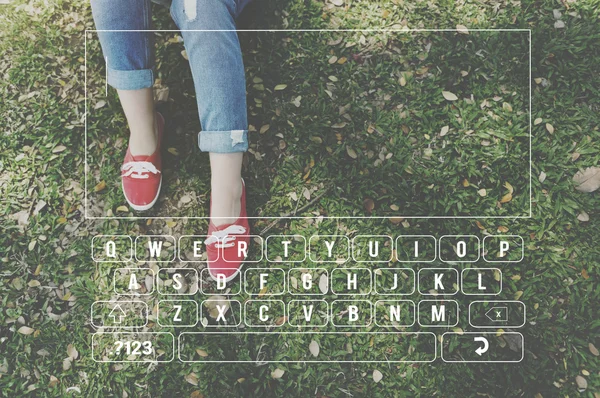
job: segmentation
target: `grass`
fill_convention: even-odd
[[[0,6],[0,112],[3,130],[0,142],[1,235],[0,390],[3,396],[313,396],[598,396],[600,392],[600,359],[589,350],[590,343],[600,348],[598,244],[598,195],[575,191],[571,178],[577,170],[600,164],[600,34],[596,1],[503,3],[459,2],[346,1],[342,7],[314,1],[265,2],[248,14],[249,27],[297,29],[453,28],[459,23],[472,28],[519,28],[532,30],[532,120],[541,119],[532,129],[532,218],[502,218],[529,213],[528,110],[528,34],[456,33],[348,34],[341,38],[334,33],[241,33],[247,72],[251,146],[243,171],[249,188],[249,208],[254,216],[253,231],[274,234],[403,235],[485,234],[509,233],[525,237],[525,261],[500,265],[504,284],[500,300],[518,298],[527,305],[527,324],[519,330],[525,337],[525,360],[519,364],[377,364],[300,364],[296,363],[242,364],[103,364],[92,361],[89,310],[93,302],[112,298],[112,272],[123,265],[93,263],[90,251],[91,238],[100,234],[202,234],[207,220],[84,220],[84,30],[94,28],[89,8],[84,2],[62,0],[18,2]],[[158,77],[170,90],[169,101],[159,105],[168,117],[166,188],[154,215],[207,216],[209,183],[207,158],[193,146],[199,126],[189,71],[174,33],[156,35]],[[118,188],[117,167],[126,147],[126,124],[113,89],[104,95],[102,56],[93,34],[88,35],[88,159],[91,165],[87,180],[90,215],[130,216]],[[306,336],[286,334],[279,336],[227,336],[203,347],[212,355],[256,357],[260,354],[275,360],[308,357]],[[318,336],[321,347],[351,345],[357,358],[371,356],[366,336]],[[397,219],[433,213],[469,216],[494,215],[501,219]],[[174,29],[166,10],[156,8],[157,29]],[[383,336],[374,349],[400,347],[392,336]],[[294,213],[309,218],[272,221],[263,217]],[[378,219],[327,219],[320,216],[382,216]],[[566,28],[555,28],[554,8],[560,10]],[[508,190],[506,181],[514,188],[512,201],[498,203]],[[148,330],[181,333],[180,328],[153,326]],[[576,376],[587,379],[587,390],[578,393]],[[445,101],[441,91],[455,92],[459,101]],[[458,326],[470,331],[464,309]],[[468,307],[469,297],[455,296],[462,309]],[[207,295],[198,293],[192,297],[202,307]],[[365,330],[394,331],[374,324]],[[242,303],[250,297],[244,290],[236,298]],[[581,211],[589,214],[589,222],[578,221]],[[375,369],[384,375],[377,384],[373,379]],[[458,264],[458,270],[486,263]],[[279,378],[271,377],[276,368],[286,372]],[[155,291],[148,302],[159,302]],[[104,180],[105,189],[93,190]],[[272,266],[263,260],[255,266]],[[429,348],[417,347],[424,356]]]

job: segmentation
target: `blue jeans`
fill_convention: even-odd
[[[245,77],[241,51],[236,29],[236,19],[249,0],[173,0],[170,9],[171,15],[181,32],[191,68],[202,130],[198,136],[198,145],[202,151],[222,153],[242,152],[248,149],[247,134],[248,130]],[[133,90],[153,87],[154,81],[154,48],[151,18],[151,0],[91,0],[92,11],[103,53],[107,61],[108,84],[119,90]]]

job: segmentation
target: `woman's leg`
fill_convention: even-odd
[[[240,198],[242,193],[241,172],[243,152],[248,149],[247,134],[246,85],[241,51],[236,29],[235,18],[245,2],[236,0],[173,0],[171,11],[173,18],[181,29],[193,76],[202,131],[198,138],[200,149],[210,153],[211,173],[211,220],[214,225],[219,226],[235,222],[240,214],[241,207]]]
[[[154,58],[151,27],[151,0],[91,0],[92,11],[107,66],[108,84],[116,88],[129,125],[130,137],[128,148],[121,169],[121,183],[125,198],[132,208],[139,211],[149,210],[158,198],[162,183],[162,163],[160,149],[160,140],[164,126],[163,116],[155,117],[152,86],[154,82],[153,66]]]
[[[108,84],[116,89],[127,119],[130,131],[130,137],[129,148],[133,156],[153,154],[157,146],[157,136],[152,86],[154,82],[154,77],[152,69],[154,60],[152,39],[154,35],[150,32],[138,32],[151,29],[151,0],[91,0],[92,12],[108,70]],[[115,30],[126,30],[130,32],[115,32]]]

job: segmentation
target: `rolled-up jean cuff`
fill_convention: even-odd
[[[154,82],[154,74],[152,69],[126,70],[117,70],[108,68],[108,84],[116,89],[123,90],[136,90],[153,87]]]
[[[201,131],[198,135],[198,145],[201,151],[205,152],[222,153],[244,152],[248,150],[248,141],[247,136],[248,130],[230,130],[226,131]]]

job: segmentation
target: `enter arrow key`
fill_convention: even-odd
[[[523,335],[517,332],[505,332],[499,335],[495,333],[485,333],[471,332],[457,333],[450,332],[442,334],[441,349],[441,357],[444,362],[473,362],[506,363],[515,363],[523,360],[524,352],[524,340]]]

